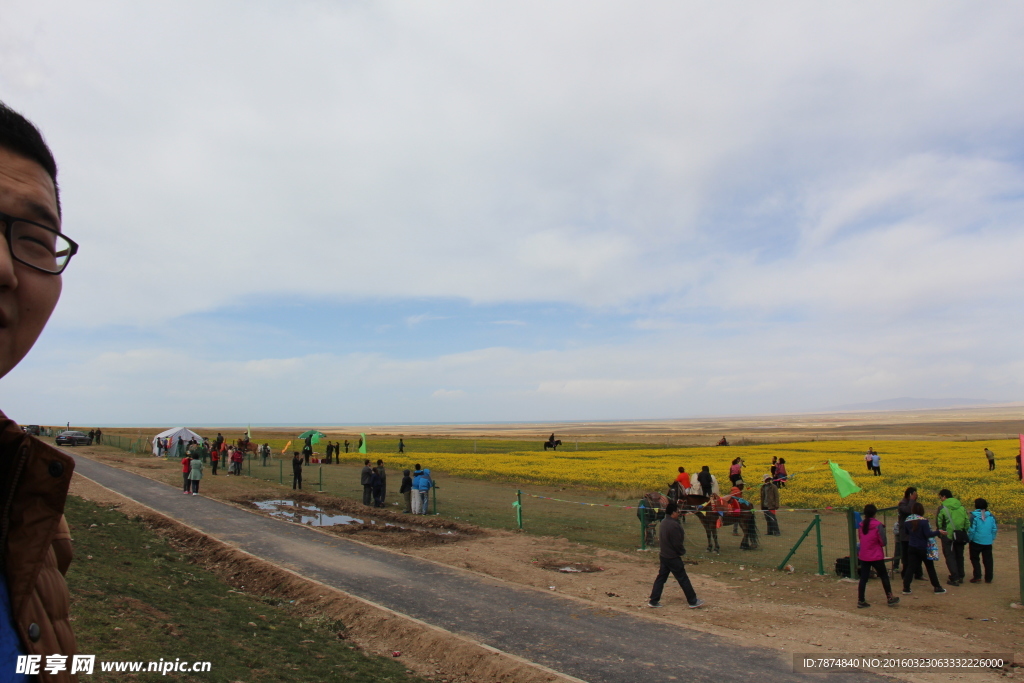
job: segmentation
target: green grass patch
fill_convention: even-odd
[[[213,574],[196,565],[137,520],[131,520],[118,511],[69,496],[65,512],[73,534],[76,557],[66,577],[72,596],[71,611],[80,653],[97,655],[95,674],[105,680],[169,680],[159,674],[101,673],[100,661],[138,661],[181,660],[213,662],[209,673],[171,673],[176,680],[209,682],[260,681],[327,681],[402,682],[423,680],[406,674],[402,664],[387,658],[365,655],[335,635],[345,627],[340,622],[301,615],[290,603],[237,592]]]

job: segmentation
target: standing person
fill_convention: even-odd
[[[906,489],[903,497],[897,505],[898,517],[898,533],[897,538],[900,548],[899,554],[894,561],[894,570],[899,568],[901,559],[902,563],[901,577],[905,573],[909,564],[909,535],[906,529],[905,520],[912,513],[914,504],[918,497],[917,488],[912,486]],[[918,580],[923,580],[923,574],[920,566],[914,578]]]
[[[935,593],[940,594],[947,591],[940,585],[933,562],[938,561],[938,549],[933,539],[941,533],[936,530],[931,530],[928,522],[924,515],[924,507],[920,502],[914,501],[912,508],[912,512],[906,519],[906,531],[908,535],[908,564],[903,574],[903,595],[911,594],[911,583],[920,570],[923,563]]]
[[[223,450],[222,447],[224,443],[224,437],[222,433],[218,432],[217,437],[215,443],[218,450]]]
[[[872,456],[872,469],[875,476],[881,476],[880,463],[880,455],[871,448]]]
[[[360,436],[356,449],[358,452],[361,448],[362,449],[363,442],[363,438],[364,437]]]
[[[688,577],[682,558],[686,552],[684,544],[685,534],[678,520],[682,513],[675,502],[669,502],[665,510],[666,516],[659,526],[660,565],[659,572],[654,582],[647,607],[656,608],[661,606],[660,602],[665,584],[670,573],[675,577],[683,591],[690,608],[700,608],[704,603],[697,596]]]
[[[187,495],[189,493],[191,488],[189,475],[191,467],[191,457],[186,456],[181,459],[183,482],[183,493]]]
[[[412,483],[411,472],[408,468],[403,471],[403,478],[401,484],[399,493],[402,494],[405,502],[404,513],[412,513]]]
[[[986,447],[984,451],[988,464],[989,471],[995,470],[995,457],[993,451]]]
[[[232,455],[232,461],[234,468],[236,476],[241,476],[241,472],[243,463],[245,457],[240,449],[235,449]]]
[[[779,508],[780,500],[779,491],[772,480],[771,475],[766,474],[763,478],[763,484],[761,490],[761,509],[763,510],[767,525],[767,535],[771,535],[780,536],[781,534],[775,512]]]
[[[380,479],[381,493],[381,505],[377,507],[383,506],[386,496],[386,474],[384,464],[382,460],[378,459],[377,464],[377,473]]]
[[[262,466],[265,467],[267,466],[267,462],[271,454],[271,450],[268,443],[264,443],[261,449],[262,462]]]
[[[297,489],[302,490],[302,482],[303,460],[300,453],[297,451],[293,451],[292,467],[293,471],[293,490]]]
[[[430,489],[434,486],[429,469],[422,469],[417,463],[413,479],[414,496],[418,496],[418,508],[419,514],[428,514]]]
[[[312,444],[312,436],[307,436],[305,440],[304,445],[302,451],[305,465],[308,466],[313,451]]]
[[[365,459],[361,474],[360,481],[363,488],[363,504],[367,506],[371,506],[372,488],[372,471],[369,459]]]
[[[220,456],[220,452],[215,447],[211,452],[210,456],[211,460],[212,470],[212,475],[216,476],[217,472]]]
[[[344,441],[344,451],[346,454],[349,453],[350,443],[347,438]]]
[[[90,445],[95,441],[95,430],[91,430],[88,432],[88,436]]]
[[[859,543],[858,557],[860,565],[860,578],[858,590],[858,608],[866,608],[871,606],[865,599],[865,589],[873,568],[880,579],[887,598],[887,604],[892,606],[898,603],[900,599],[893,595],[887,571],[884,560],[885,556],[886,536],[884,524],[875,519],[877,509],[874,504],[869,503],[864,507],[862,515],[862,522],[858,529]]]
[[[788,471],[787,471],[785,458],[779,458],[776,468],[775,482],[780,489],[785,487],[788,479]]]
[[[968,515],[961,502],[955,498],[950,490],[944,488],[938,493],[941,504],[937,512],[936,523],[938,531],[943,532],[941,540],[943,554],[949,575],[946,585],[959,586],[965,578],[964,550],[968,540],[967,532],[969,525]]]
[[[191,484],[191,491],[193,496],[198,495],[199,489],[199,484],[203,475],[203,463],[198,450],[192,456],[190,472],[188,476]]]
[[[373,507],[383,507],[383,486],[379,470],[376,466],[371,469],[371,486],[373,498]]]
[[[711,498],[712,493],[712,476],[710,473],[709,466],[704,465],[696,477],[701,490],[701,495]]]
[[[332,460],[333,450],[333,443],[328,441],[326,446],[325,453],[324,462],[327,464],[331,464]]]
[[[968,532],[970,560],[972,567],[972,575],[971,583],[980,583],[982,579],[982,573],[979,558],[984,562],[984,583],[992,583],[993,577],[993,564],[992,547],[997,534],[997,524],[995,518],[988,510],[988,504],[986,500],[978,497],[975,501],[975,509],[971,514],[971,520]]]
[[[398,453],[403,454],[405,449],[404,441],[401,437],[398,444]]]
[[[95,433],[96,443],[98,444],[102,443],[102,430],[103,429],[97,428]]]
[[[869,447],[868,451],[866,452],[864,457],[868,472],[873,472],[873,466],[874,468],[873,459],[873,448]]]

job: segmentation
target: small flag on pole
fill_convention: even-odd
[[[281,452],[283,454],[285,454],[288,450],[292,443],[290,439],[283,448]]]
[[[247,426],[247,430],[246,435],[249,440],[251,440],[251,424]]]
[[[832,472],[840,497],[844,498],[854,493],[860,492],[862,489],[856,485],[849,473],[841,468],[835,463],[829,461],[829,466]]]
[[[364,433],[361,433],[361,442],[359,447],[358,452],[362,454],[367,454],[367,443],[366,438]]]

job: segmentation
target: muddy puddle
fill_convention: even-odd
[[[452,530],[441,531],[419,527],[414,525],[401,525],[374,519],[367,516],[357,517],[341,514],[336,514],[325,512],[316,505],[305,503],[297,503],[293,500],[281,499],[277,500],[252,501],[253,505],[272,516],[316,527],[324,527],[366,525],[376,526],[380,528],[427,531],[438,535],[451,536],[456,535]]]

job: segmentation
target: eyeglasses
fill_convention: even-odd
[[[79,245],[54,229],[38,223],[0,213],[0,221],[5,225],[4,234],[12,256],[18,262],[45,273],[57,275],[63,272],[71,258],[78,252]]]

